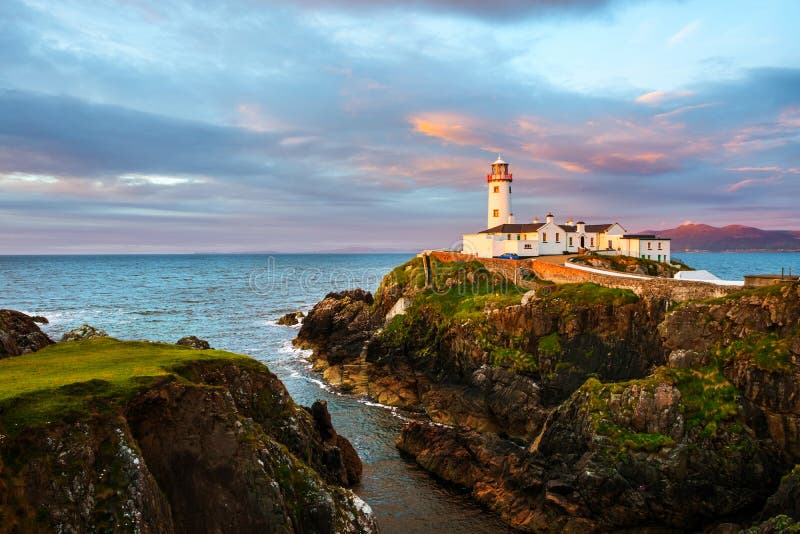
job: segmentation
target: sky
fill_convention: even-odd
[[[796,0],[743,1],[727,0],[273,0],[85,0],[1,0],[0,13],[0,254],[153,253],[369,250],[404,250],[456,246],[461,234],[483,230],[486,218],[486,172],[499,151],[511,165],[516,223],[554,212],[558,221],[574,218],[597,223],[618,221],[630,231],[670,228],[683,223],[742,224],[769,229],[800,229],[800,3]]]

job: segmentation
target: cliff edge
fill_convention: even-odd
[[[145,532],[374,532],[376,528],[368,507],[346,487],[359,482],[362,464],[349,441],[335,432],[323,402],[306,409],[295,404],[281,382],[263,365],[243,355],[160,343],[130,342],[101,338],[52,344],[35,353],[0,360],[0,532],[54,531],[59,532],[116,531]]]

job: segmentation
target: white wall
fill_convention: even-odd
[[[505,224],[509,222],[509,217],[512,212],[511,205],[511,182],[503,180],[493,180],[488,182],[488,201],[487,224],[487,229],[501,224]],[[497,216],[493,215],[496,209],[498,213]],[[499,192],[494,192],[496,187]]]
[[[494,248],[493,250],[494,241],[491,234],[464,234],[462,238],[463,240],[463,248],[462,252],[465,254],[476,255],[482,258],[491,258],[494,254]]]
[[[568,245],[567,233],[557,225],[553,223],[547,223],[537,230],[539,247],[539,255],[555,255],[562,254],[567,249]],[[558,234],[559,240],[555,241]]]

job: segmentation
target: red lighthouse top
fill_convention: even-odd
[[[491,164],[492,172],[491,174],[487,174],[487,182],[498,181],[506,181],[511,182],[513,178],[512,174],[508,173],[509,164],[503,160],[499,153],[497,160]]]

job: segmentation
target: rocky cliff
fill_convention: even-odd
[[[397,445],[435,475],[468,488],[477,501],[500,513],[512,526],[529,531],[599,531],[636,528],[702,529],[720,524],[768,529],[785,520],[761,509],[797,459],[798,316],[800,309],[797,284],[739,293],[720,299],[677,305],[661,298],[639,298],[630,291],[587,284],[558,285],[527,279],[524,290],[476,262],[431,263],[429,268],[418,259],[396,269],[383,281],[375,296],[359,291],[328,295],[306,318],[296,344],[314,350],[312,360],[330,382],[387,403],[422,412],[418,420],[405,426]]]
[[[280,381],[261,364],[246,357],[218,351],[144,342],[125,342],[106,338],[54,344],[34,354],[0,361],[0,532],[257,532],[371,532],[376,529],[368,507],[346,487],[359,482],[362,464],[349,441],[335,432],[323,402],[306,409],[295,404]]]
[[[40,329],[32,317],[17,311],[4,309],[0,309],[0,358],[19,355],[33,352],[53,343]]]

